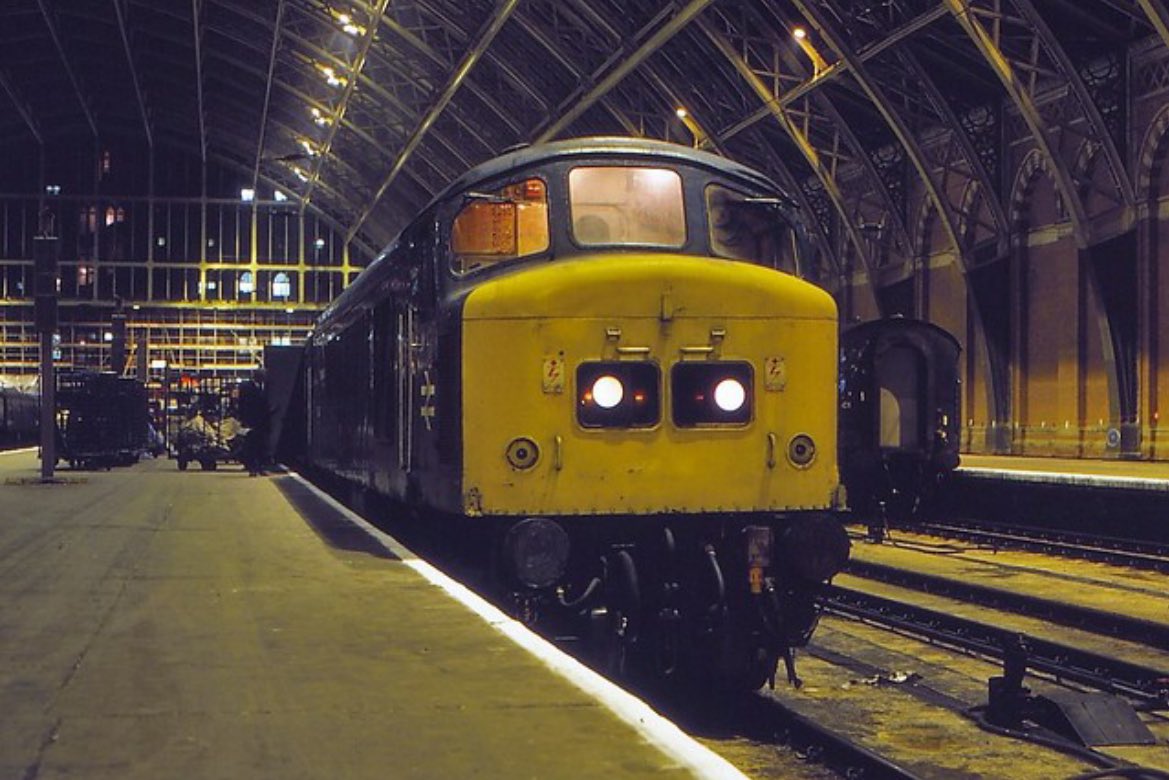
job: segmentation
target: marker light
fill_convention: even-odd
[[[719,382],[714,391],[714,402],[724,412],[734,412],[740,409],[746,401],[746,389],[737,379],[729,378]]]
[[[622,401],[624,394],[624,388],[619,379],[610,375],[600,376],[592,385],[592,398],[597,405],[605,409],[611,409],[617,406]]]

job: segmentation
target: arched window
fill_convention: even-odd
[[[254,279],[252,272],[246,271],[240,275],[238,287],[240,295],[249,295],[253,293],[255,288]]]
[[[286,299],[290,297],[291,293],[291,285],[289,277],[285,272],[279,272],[274,275],[271,287],[271,294],[273,298],[281,298]]]

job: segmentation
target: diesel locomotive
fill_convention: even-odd
[[[840,401],[840,470],[851,510],[871,525],[907,523],[927,515],[941,483],[959,464],[961,401],[959,368],[960,344],[949,332],[929,322],[897,317],[855,324],[841,334]]]
[[[806,259],[806,236],[793,201],[761,174],[715,155],[661,142],[598,137],[526,147],[475,167],[438,196],[324,312],[308,341],[304,362],[307,466],[360,494],[391,500],[442,545],[474,558],[520,617],[533,621],[552,614],[580,615],[610,664],[707,678],[732,687],[758,687],[774,675],[781,658],[794,681],[791,650],[806,643],[817,621],[815,595],[848,559],[848,540],[833,511],[839,499],[836,453],[837,309],[830,295],[794,274]]]

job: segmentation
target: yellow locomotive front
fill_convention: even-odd
[[[621,663],[630,652],[665,672],[687,663],[737,685],[759,685],[815,626],[814,595],[847,558],[847,539],[831,514],[838,487],[836,452],[837,314],[829,294],[780,268],[795,269],[801,244],[794,208],[759,175],[710,155],[659,144],[605,141],[589,148],[536,153],[489,181],[465,190],[450,218],[449,267],[458,346],[458,503],[467,534],[489,546],[493,564],[528,617],[547,607],[575,609],[603,625]]]
[[[463,315],[463,486],[465,511],[470,514],[601,515],[788,511],[830,508],[837,481],[835,439],[836,316],[828,294],[789,275],[747,264],[671,254],[609,253],[546,265],[484,283],[467,298]]]

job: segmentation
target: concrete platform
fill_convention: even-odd
[[[1113,459],[1080,459],[962,454],[958,475],[968,478],[1086,486],[1104,488],[1169,492],[1169,461],[1144,461]]]
[[[109,472],[58,472],[65,484],[40,485],[34,453],[0,455],[0,777],[33,780],[68,777],[101,778],[552,778],[741,777],[737,771],[652,712],[473,597],[466,601],[480,614],[449,596],[460,591],[385,538],[377,538],[293,476],[250,478],[237,469],[179,472],[173,461],[161,460]]]

